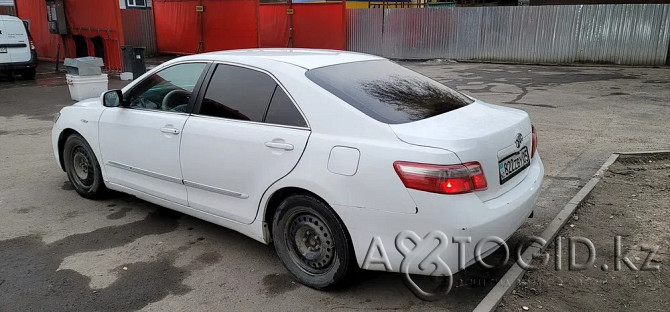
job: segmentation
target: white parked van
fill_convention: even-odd
[[[17,73],[26,79],[34,79],[36,70],[37,58],[34,46],[28,29],[22,20],[12,16],[0,15],[0,72],[6,72],[10,74]]]

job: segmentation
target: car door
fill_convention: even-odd
[[[106,108],[99,121],[99,143],[107,177],[110,182],[127,187],[183,205],[187,205],[187,195],[180,166],[179,153],[182,130],[195,100],[195,96],[191,96],[204,75],[208,63],[192,62],[174,65],[161,70],[147,77],[123,94],[124,103],[122,107]]]
[[[254,220],[263,193],[275,182],[290,172],[298,162],[306,145],[310,132],[304,117],[281,85],[268,73],[255,69],[223,64],[219,64],[210,75],[209,83],[192,115],[187,121],[183,132],[181,150],[181,163],[190,206],[199,210],[243,223],[250,223]]]

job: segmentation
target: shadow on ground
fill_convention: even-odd
[[[182,215],[166,209],[157,209],[142,220],[118,226],[104,227],[88,233],[75,234],[49,244],[44,244],[40,236],[35,235],[19,237],[0,242],[0,310],[7,311],[66,311],[70,310],[91,311],[127,311],[141,308],[149,303],[157,301],[170,294],[182,294],[191,290],[181,283],[188,273],[172,265],[174,255],[165,255],[155,261],[136,263],[118,267],[119,278],[108,287],[101,289],[89,289],[90,278],[72,270],[58,270],[63,258],[76,253],[108,249],[126,244],[146,235],[167,233],[176,229],[178,225],[178,220]]]

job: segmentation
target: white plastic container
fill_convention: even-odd
[[[131,72],[122,72],[120,75],[120,79],[124,81],[132,81],[133,79],[133,73]]]
[[[92,76],[80,76],[67,74],[66,78],[72,100],[80,101],[86,99],[99,97],[103,92],[108,90],[108,78],[107,74],[104,74]]]

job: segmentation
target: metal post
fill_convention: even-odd
[[[287,44],[287,48],[292,48],[293,46],[293,15],[292,0],[289,0],[288,3],[289,7],[288,10],[290,11],[290,15],[288,11],[287,12],[287,13],[289,21],[289,36]]]
[[[58,73],[59,71],[60,53],[60,42],[57,43],[57,48],[56,63],[55,72]]]
[[[198,3],[196,10],[198,17],[200,32],[200,40],[197,47],[196,54],[203,52],[205,51],[204,44],[204,9],[203,5],[202,0],[199,0]],[[199,8],[203,9],[201,10],[197,9]]]

